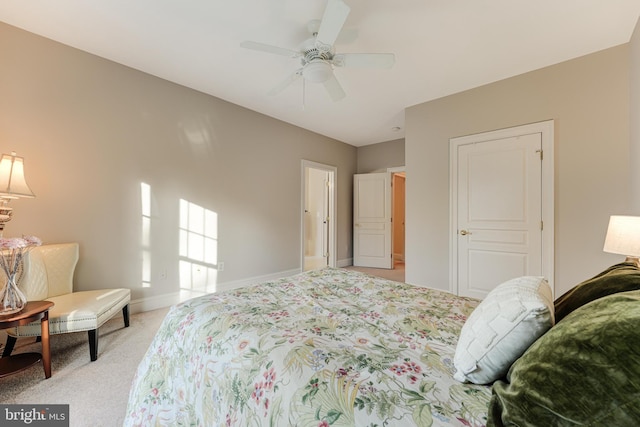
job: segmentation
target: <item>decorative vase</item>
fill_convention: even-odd
[[[6,283],[0,292],[0,316],[16,313],[23,309],[27,302],[27,298],[21,290],[17,287],[16,272],[8,276]]]

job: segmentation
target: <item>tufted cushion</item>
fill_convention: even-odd
[[[79,256],[79,245],[75,243],[62,243],[45,245],[33,248],[24,259],[23,275],[19,283],[20,288],[30,301],[44,300],[50,297],[71,293],[73,289],[73,275]]]
[[[130,302],[130,289],[120,288],[118,289],[110,289],[76,292],[55,297],[47,298],[47,300],[53,302],[54,306],[49,311],[49,326],[50,334],[93,330],[98,328]],[[24,326],[8,329],[7,334],[14,336],[37,336],[41,335],[40,320]]]
[[[19,286],[29,301],[44,300],[48,295],[48,284],[46,270],[43,259],[42,251],[37,248],[33,248],[23,259],[23,273],[19,280]]]
[[[454,378],[459,381],[480,384],[487,384],[505,376],[511,365],[534,341],[548,330],[554,324],[552,291],[548,283],[543,277],[524,276],[507,281],[493,289],[471,314],[463,326],[457,346],[454,358],[455,373]]]
[[[49,310],[49,324],[50,334],[80,331],[95,330],[130,303],[130,290],[123,288],[73,292],[73,277],[75,268],[79,258],[79,245],[75,243],[63,243],[43,245],[32,249],[24,259],[23,274],[19,284],[21,289],[30,301],[37,300],[47,300],[53,302],[54,306]],[[13,337],[28,336],[37,336],[41,335],[40,320],[30,324],[8,329],[7,333]]]

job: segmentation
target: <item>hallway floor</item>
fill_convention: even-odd
[[[384,269],[364,267],[349,266],[344,268],[362,272],[368,274],[399,282],[405,282],[405,266],[404,262],[396,261],[393,269]]]

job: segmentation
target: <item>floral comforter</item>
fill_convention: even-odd
[[[453,379],[453,357],[458,336],[464,321],[479,302],[443,292],[377,278],[349,270],[328,268],[231,291],[203,296],[172,307],[137,370],[129,397],[125,426],[264,426],[479,426],[485,423],[490,392],[490,387],[462,384]]]

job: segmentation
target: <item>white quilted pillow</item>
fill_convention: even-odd
[[[510,367],[536,339],[546,332],[554,323],[554,308],[551,288],[546,279],[542,277],[525,276],[510,280],[494,288],[469,316],[461,331],[454,358],[455,373],[454,378],[459,381],[480,384],[488,384],[504,376]]]

